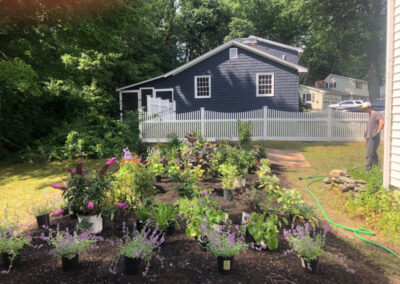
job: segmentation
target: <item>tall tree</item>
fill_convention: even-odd
[[[350,77],[368,80],[368,85],[371,102],[379,97],[379,86],[383,81],[385,36],[386,0],[350,0],[346,1],[328,0],[301,0],[300,10],[309,24],[304,34],[303,41],[306,47],[305,53],[301,62],[309,67],[308,83],[318,80],[330,73],[334,73]]]

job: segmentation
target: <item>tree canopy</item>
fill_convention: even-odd
[[[2,0],[0,4],[0,158],[8,153],[30,146],[54,134],[54,130],[94,115],[115,116],[118,106],[117,87],[143,80],[162,74],[204,53],[230,39],[255,35],[287,44],[303,47],[305,51],[300,63],[310,69],[304,83],[313,84],[314,81],[323,79],[330,73],[368,80],[371,100],[379,96],[378,90],[384,79],[386,2],[382,0],[219,0],[31,0]]]

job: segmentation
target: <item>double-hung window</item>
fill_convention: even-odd
[[[257,76],[256,80],[257,96],[274,96],[274,74],[272,73],[258,73]]]
[[[211,98],[211,77],[208,75],[204,75],[206,76],[195,76],[194,86],[195,92],[195,98]]]

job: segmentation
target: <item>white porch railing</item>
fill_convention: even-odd
[[[364,132],[368,118],[368,113],[356,113],[340,112],[329,110],[318,112],[287,112],[265,108],[256,110],[238,113],[225,113],[208,111],[203,108],[197,111],[173,115],[169,114],[151,115],[144,113],[140,126],[142,139],[147,142],[164,142],[168,141],[167,135],[174,133],[180,138],[184,138],[187,133],[193,131],[200,132],[207,141],[212,141],[224,139],[238,140],[238,120],[252,122],[252,140],[259,140],[302,141],[359,141],[364,140]]]
[[[176,108],[176,106],[175,101],[171,102],[168,100],[164,100],[160,98],[154,98],[148,94],[147,99],[147,114],[150,115],[165,113],[171,114],[171,113],[175,112]]]

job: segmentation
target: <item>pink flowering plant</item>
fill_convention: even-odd
[[[148,219],[145,223],[143,228],[139,231],[136,227],[136,223],[130,233],[129,229],[124,221],[122,228],[124,235],[122,239],[119,239],[119,251],[116,256],[109,269],[112,274],[116,274],[116,266],[121,256],[140,259],[146,262],[146,268],[142,275],[146,275],[149,269],[150,265],[150,261],[155,257],[163,264],[162,260],[159,258],[158,253],[160,249],[161,244],[165,242],[164,232],[159,231],[157,226],[154,228],[150,227],[150,220]]]
[[[97,215],[105,211],[109,207],[111,207],[107,194],[111,186],[111,176],[107,174],[107,170],[115,163],[116,159],[112,158],[106,162],[100,170],[92,174],[84,169],[84,164],[81,160],[77,165],[76,169],[70,170],[71,176],[68,181],[67,185],[64,189],[63,196],[67,204],[68,209],[69,209],[75,213],[82,215]]]
[[[325,244],[326,236],[329,230],[329,223],[325,226],[322,232],[318,232],[316,228],[307,223],[303,226],[298,224],[295,228],[292,224],[292,228],[288,230],[284,230],[284,238],[288,241],[291,248],[288,252],[294,253],[301,257],[306,261],[309,262],[317,259],[320,255],[329,256],[328,252],[325,252],[323,248]]]
[[[209,226],[206,219],[204,223],[202,223],[201,228],[202,235],[203,239],[207,240],[206,249],[217,256],[220,256],[226,258],[232,257],[239,253],[247,247],[243,239],[243,235],[241,231],[246,229],[242,228],[238,225],[232,225],[231,221],[228,225],[213,225]]]
[[[76,255],[81,253],[91,248],[94,248],[97,240],[102,240],[102,237],[97,237],[89,232],[91,231],[79,233],[76,231],[70,231],[67,227],[64,232],[60,230],[58,225],[56,230],[49,227],[45,227],[48,231],[48,236],[46,236],[43,231],[40,236],[40,240],[46,241],[51,248],[50,254],[65,258],[72,259]]]

